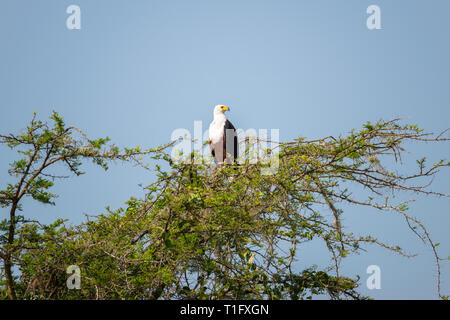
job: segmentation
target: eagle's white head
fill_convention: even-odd
[[[231,109],[224,105],[216,105],[214,109],[214,116],[222,114],[224,114],[225,111],[229,111]]]

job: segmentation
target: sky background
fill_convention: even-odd
[[[36,1],[2,0],[0,8],[0,133],[5,134],[23,129],[36,110],[40,118],[47,119],[53,109],[58,111],[69,125],[75,125],[93,137],[109,137],[119,146],[153,147],[169,142],[173,130],[181,127],[192,131],[195,119],[203,121],[203,131],[210,125],[214,105],[225,104],[231,108],[229,118],[237,128],[279,129],[282,142],[302,136],[310,139],[346,133],[368,121],[401,117],[432,132],[439,132],[449,127],[450,69],[449,0],[420,1],[410,0],[383,1],[377,0],[214,1],[86,0],[44,0]],[[343,224],[347,231],[359,233],[369,232],[390,243],[394,243],[419,256],[408,259],[375,247],[368,247],[367,252],[343,260],[342,271],[349,276],[361,275],[361,293],[380,299],[437,299],[436,270],[431,250],[412,234],[400,217],[362,208],[345,209]],[[131,196],[142,196],[139,184],[151,184],[153,174],[129,165],[113,164],[108,172],[89,164],[84,167],[86,175],[59,182],[53,191],[60,195],[54,208],[25,201],[24,214],[48,223],[58,218],[67,218],[73,223],[83,222],[85,213],[94,215],[104,211],[105,206],[120,207]],[[416,198],[409,214],[421,219],[436,242],[440,242],[439,252],[444,257],[450,256],[450,199],[400,194],[397,199]],[[411,164],[425,154],[432,161],[450,157],[448,144],[411,144],[403,170],[412,170]],[[329,255],[320,244],[314,243],[302,249],[298,264],[299,269],[312,265],[325,266],[329,264]],[[0,146],[0,189],[11,181],[7,174],[8,163],[16,157],[5,148]],[[381,7],[382,30],[368,30],[366,8],[374,3]],[[81,30],[68,30],[66,9],[71,3],[81,7]],[[381,290],[368,290],[366,268],[373,263],[381,268]],[[435,178],[434,189],[449,193],[450,169]],[[450,266],[442,263],[442,293],[450,296]],[[4,208],[0,213],[1,220],[7,217]]]

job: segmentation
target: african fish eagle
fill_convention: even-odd
[[[231,155],[228,159],[234,162],[238,156],[238,142],[236,130],[232,123],[225,117],[225,112],[230,110],[226,105],[216,105],[213,112],[214,117],[209,127],[209,136],[211,152],[216,163],[226,163],[227,154]]]

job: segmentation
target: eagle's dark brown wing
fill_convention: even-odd
[[[223,152],[223,162],[225,162],[226,157],[227,153],[231,154],[233,158],[233,163],[238,157],[238,142],[236,130],[232,123],[228,120],[227,119],[224,126],[223,145],[223,150],[226,152]],[[231,140],[227,143],[227,138],[229,137],[233,139]]]

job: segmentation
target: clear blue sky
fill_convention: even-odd
[[[206,126],[211,122],[213,105],[224,104],[231,107],[230,119],[239,128],[279,128],[281,141],[301,136],[314,138],[345,133],[369,120],[373,122],[380,118],[408,117],[408,121],[435,132],[449,127],[450,25],[449,20],[450,4],[448,0],[421,1],[411,0],[382,1],[376,0],[215,1],[85,0],[44,0],[36,1],[2,0],[0,11],[0,132],[7,133],[23,128],[35,109],[41,118],[47,118],[53,108],[63,115],[67,123],[83,129],[92,137],[108,136],[120,146],[138,145],[152,147],[168,142],[174,128],[193,129],[194,120],[202,120]],[[343,260],[343,272],[350,276],[361,275],[362,293],[378,298],[436,298],[436,274],[432,253],[408,230],[401,218],[368,210],[354,209],[344,213],[344,224],[348,230],[367,231],[420,255],[408,260],[371,246],[366,253]],[[54,191],[60,195],[55,208],[26,202],[25,213],[49,223],[59,216],[75,223],[83,221],[83,213],[98,214],[105,206],[118,207],[132,195],[142,195],[138,183],[150,184],[152,175],[137,168],[119,164],[112,167],[107,173],[90,165],[85,166],[87,175],[58,183]],[[422,219],[437,243],[443,257],[450,255],[449,226],[449,199],[417,197],[409,213]],[[425,153],[432,160],[450,156],[448,145],[411,145],[411,163]],[[299,266],[326,265],[329,261],[325,251],[316,244],[304,249]],[[366,269],[369,264],[380,265],[382,273],[382,289],[369,291],[365,287]],[[381,6],[382,30],[369,31],[366,26],[366,9],[371,3]],[[81,30],[68,30],[66,9],[71,3],[81,7]],[[6,169],[12,155],[2,148],[0,152],[0,182],[2,188],[7,180]],[[450,294],[450,264],[442,264],[442,293]],[[448,193],[449,172],[444,172],[435,182],[435,188]]]

